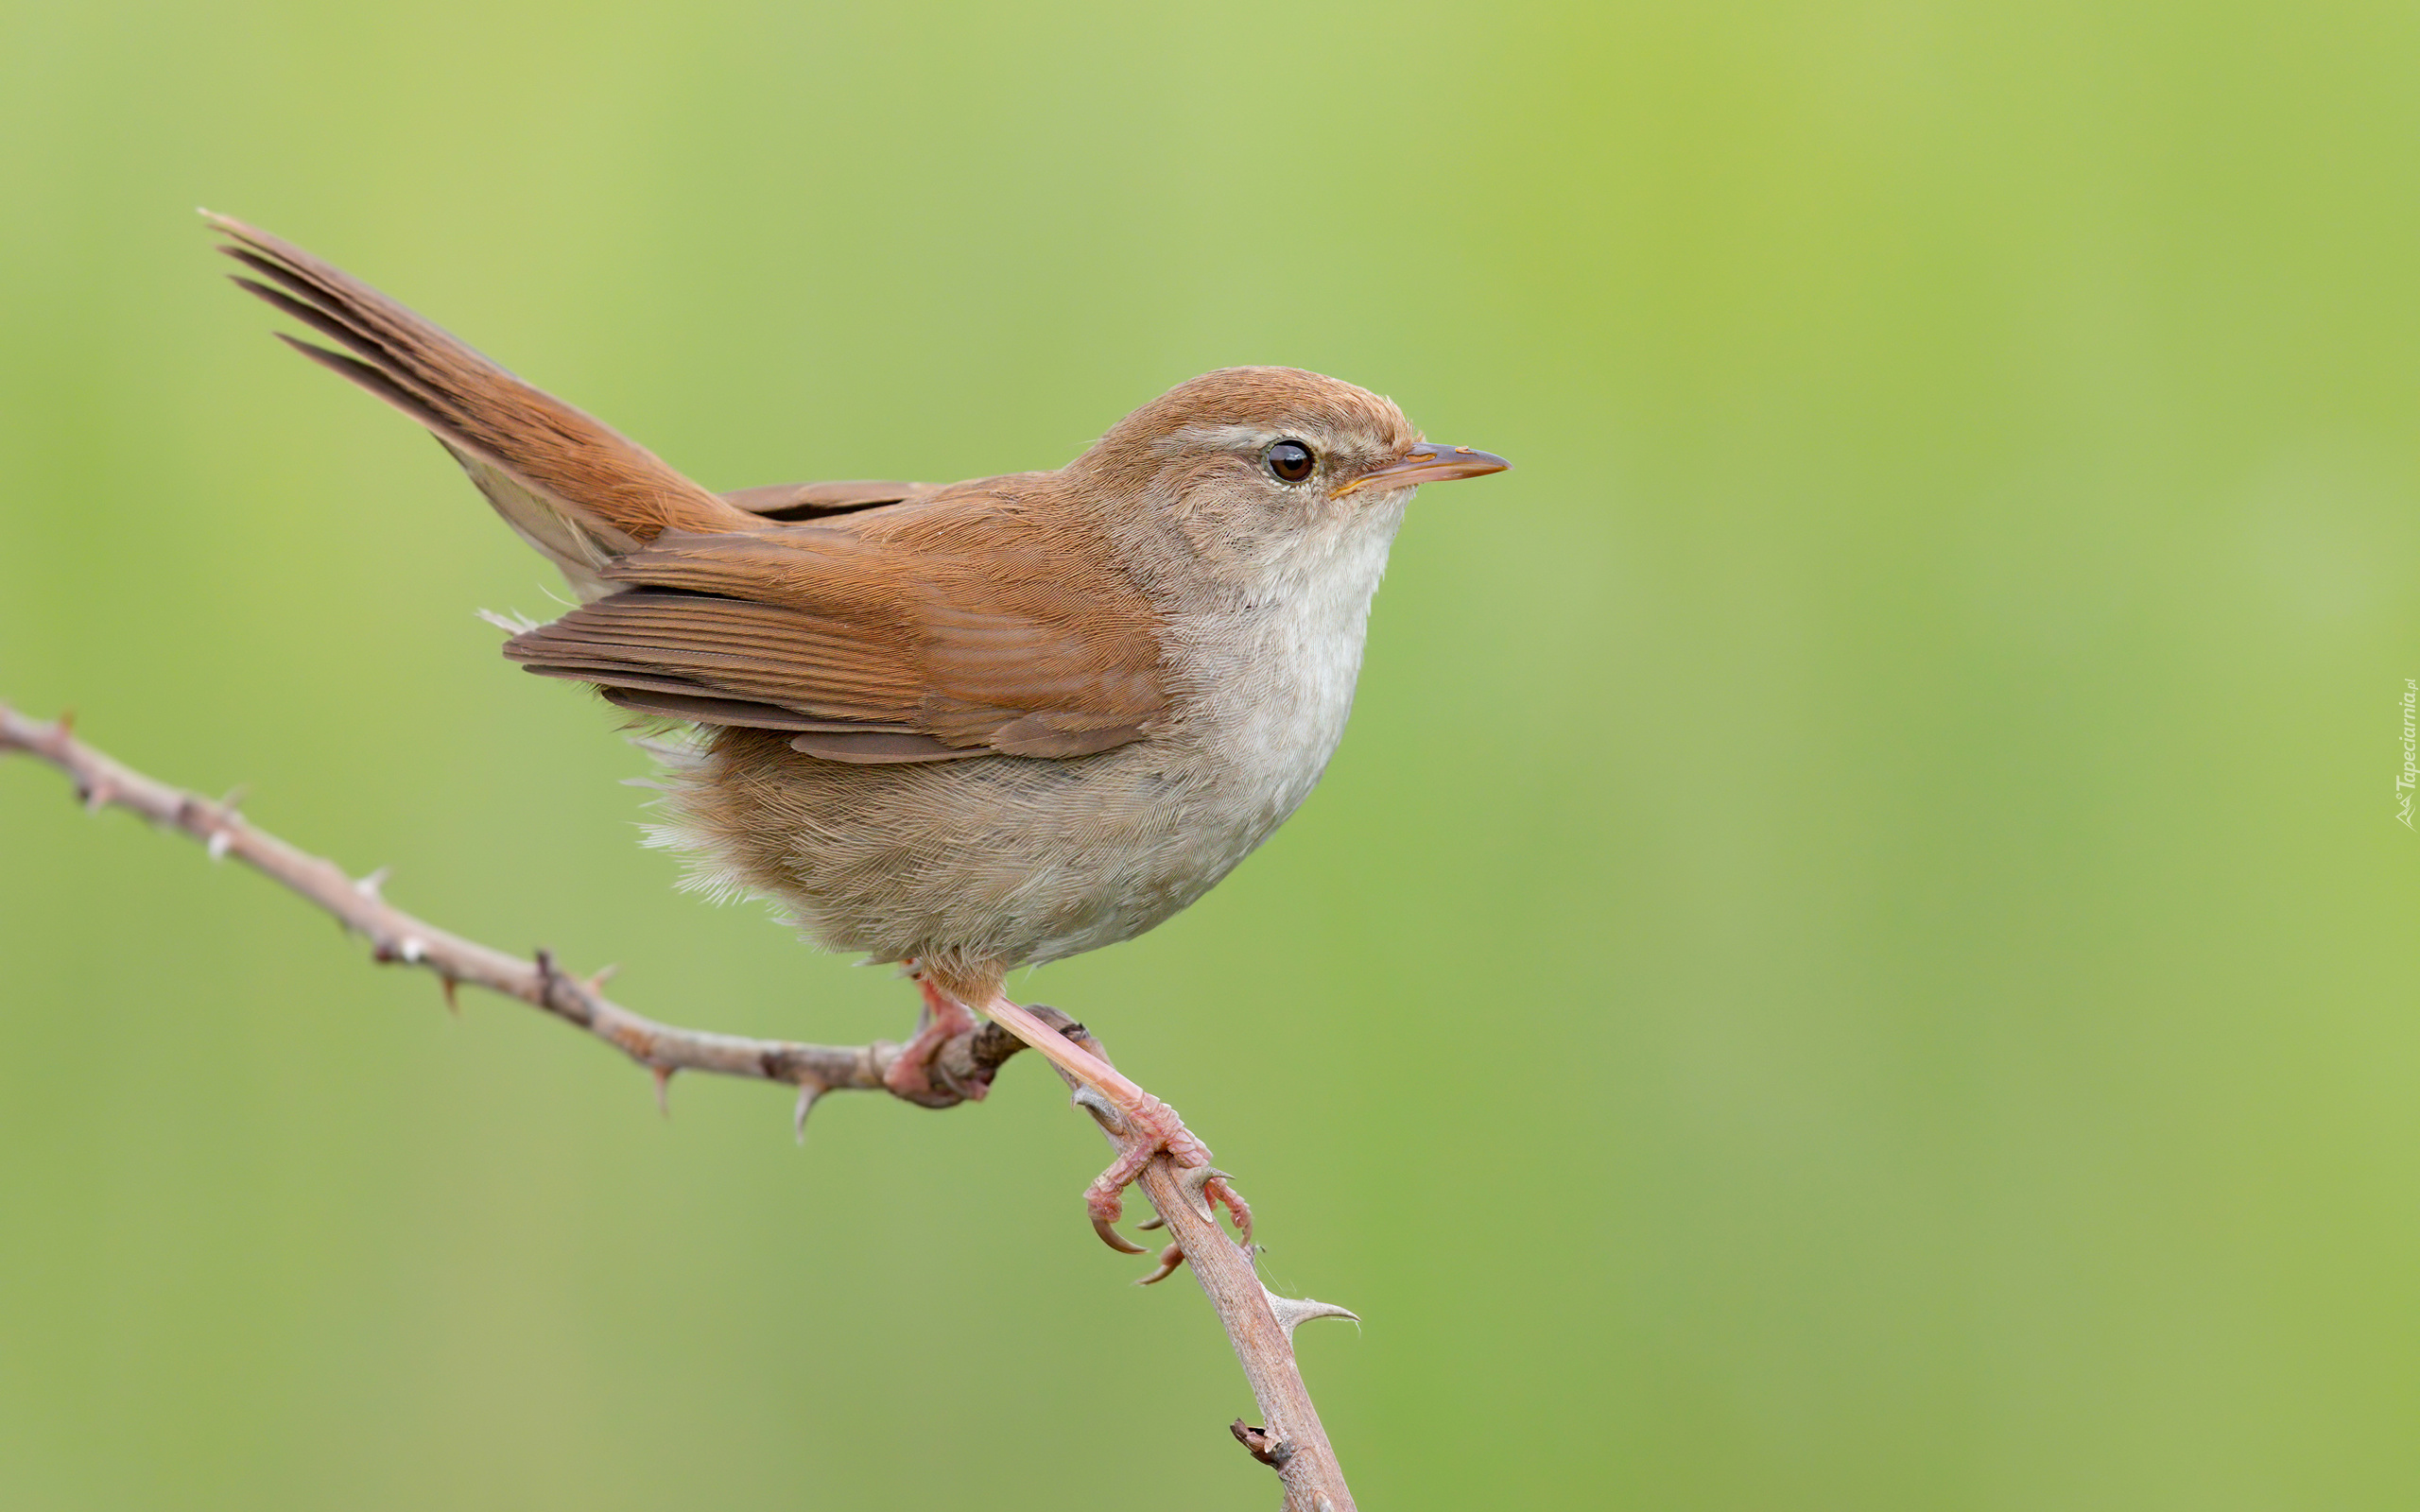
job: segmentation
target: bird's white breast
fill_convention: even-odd
[[[1210,800],[1201,840],[1206,849],[1233,849],[1227,866],[1241,858],[1306,798],[1340,742],[1352,705],[1364,647],[1369,611],[1409,495],[1376,500],[1297,543],[1237,602],[1197,616],[1180,616],[1171,627],[1183,662],[1207,673],[1188,693],[1185,722],[1203,736],[1196,754]]]

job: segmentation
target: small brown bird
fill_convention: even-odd
[[[672,760],[666,833],[710,885],[766,898],[821,945],[907,965],[924,992],[921,1026],[890,1075],[902,1096],[934,1096],[933,1057],[982,1011],[1116,1108],[1131,1131],[1120,1158],[1086,1193],[1095,1226],[1114,1246],[1121,1188],[1162,1148],[1184,1167],[1206,1167],[1209,1153],[1164,1104],[1003,996],[1006,972],[1130,938],[1172,917],[1217,883],[1304,801],[1339,744],[1352,702],[1370,604],[1414,488],[1505,470],[1500,456],[1426,442],[1391,401],[1337,379],[1285,368],[1229,368],[1187,382],[1132,413],[1065,468],[943,485],[860,482],[776,486],[717,496],[596,420],[524,383],[404,307],[297,247],[213,215],[226,253],[260,276],[235,282],[346,350],[280,337],[429,428],[518,535],[560,567],[583,606],[509,640],[504,651],[532,673],[589,682],[624,712],[696,727],[696,740]],[[1206,1188],[1248,1222],[1234,1192],[1215,1178]]]

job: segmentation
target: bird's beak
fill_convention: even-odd
[[[1512,466],[1505,458],[1471,448],[1422,442],[1392,463],[1349,480],[1333,490],[1330,497],[1341,497],[1365,489],[1388,491],[1409,489],[1422,484],[1473,477],[1508,470]]]

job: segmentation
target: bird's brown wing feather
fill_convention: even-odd
[[[838,761],[890,763],[1000,754],[1065,758],[1107,749],[1147,733],[1165,703],[1159,642],[1148,602],[1116,574],[1018,549],[1030,531],[994,518],[978,553],[862,536],[832,525],[792,525],[725,534],[670,534],[602,570],[616,592],[508,643],[507,654],[534,672],[598,683],[618,705],[639,712],[705,723],[792,730],[795,748]],[[980,500],[957,500],[942,518],[972,519],[984,508]]]

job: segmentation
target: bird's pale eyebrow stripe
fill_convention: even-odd
[[[1278,438],[1280,432],[1253,426],[1237,424],[1216,425],[1195,424],[1182,427],[1154,442],[1155,451],[1169,453],[1205,449],[1234,451],[1253,451]]]

